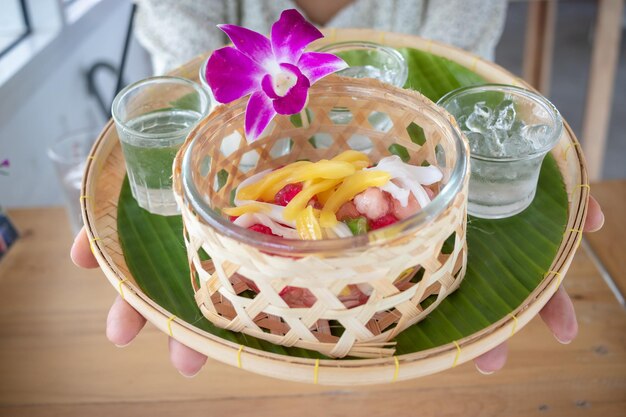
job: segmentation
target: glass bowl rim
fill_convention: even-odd
[[[392,84],[393,85],[402,88],[408,79],[408,64],[402,54],[395,48],[373,42],[356,40],[344,41],[326,44],[316,49],[315,52],[319,52],[334,53],[351,49],[358,49],[375,50],[383,53],[387,55],[397,62],[400,69]]]
[[[436,109],[415,101],[408,95],[404,101],[411,101],[423,111],[422,107],[444,125],[452,136],[457,154],[457,159],[448,180],[439,193],[427,206],[408,218],[399,221],[392,226],[402,230],[390,237],[384,228],[369,232],[365,234],[350,237],[315,240],[285,239],[281,237],[266,235],[235,225],[209,206],[198,190],[193,180],[191,161],[196,143],[202,139],[200,135],[207,127],[211,129],[211,118],[214,123],[225,116],[214,111],[193,129],[188,137],[189,143],[183,150],[181,173],[181,191],[183,195],[183,204],[188,202],[202,220],[220,234],[268,252],[291,252],[305,255],[333,251],[340,251],[361,248],[374,244],[380,244],[400,238],[437,217],[449,207],[463,187],[469,174],[469,152],[466,140],[456,125]],[[372,90],[368,87],[352,85],[348,87],[350,91],[366,94]],[[229,119],[215,124],[218,130],[223,123],[228,123],[243,116],[244,112],[240,111]],[[235,105],[245,110],[245,102],[241,98]],[[340,77],[345,80],[355,80],[348,77]]]
[[[442,107],[447,111],[446,106],[455,98],[483,91],[495,91],[510,92],[535,102],[541,106],[547,113],[554,123],[554,128],[551,133],[551,137],[547,144],[542,147],[524,155],[516,157],[507,156],[499,157],[482,155],[470,152],[470,158],[473,159],[498,163],[512,162],[533,159],[544,155],[552,149],[562,135],[563,129],[563,121],[562,116],[554,104],[545,97],[537,92],[529,89],[507,84],[491,83],[478,85],[461,87],[447,93],[438,100],[436,104]]]
[[[131,84],[122,89],[115,97],[111,106],[111,115],[116,125],[131,132],[135,136],[147,139],[157,139],[163,136],[161,133],[148,133],[140,132],[128,126],[128,121],[123,121],[120,116],[118,108],[123,98],[132,91],[151,83],[162,84],[169,83],[189,86],[198,93],[201,101],[201,106],[204,110],[199,112],[198,120],[194,124],[175,133],[180,134],[189,134],[198,122],[207,116],[211,108],[211,99],[203,87],[197,83],[186,78],[174,76],[155,76],[142,79]]]

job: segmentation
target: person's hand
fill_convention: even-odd
[[[562,285],[540,313],[542,318],[559,342],[566,344],[571,342],[577,335],[578,327],[572,303]],[[107,319],[106,334],[108,339],[118,347],[126,346],[137,336],[147,321],[131,306],[118,296],[111,307]],[[191,377],[198,373],[207,360],[206,356],[189,348],[169,337],[169,345],[170,359],[175,368],[184,376]],[[474,360],[476,367],[481,373],[490,374],[502,368],[506,362],[508,346],[504,343],[480,356]],[[97,268],[98,264],[90,249],[89,242],[84,228],[76,237],[71,250],[71,258],[76,265],[83,268]],[[604,222],[604,217],[599,205],[594,199],[590,197],[588,214],[584,228],[584,232],[591,232],[600,229]]]
[[[576,336],[578,332],[578,326],[573,305],[571,300],[562,284],[557,291],[540,312],[540,316],[553,334],[557,341],[563,344],[569,344]],[[505,342],[493,349],[474,359],[475,366],[482,374],[490,374],[501,369],[505,364],[507,357],[507,343]],[[604,222],[604,216],[600,206],[594,198],[590,197],[589,201],[588,212],[584,227],[584,232],[593,232],[599,230],[602,226]]]
[[[109,311],[106,326],[106,337],[114,344],[119,347],[123,347],[131,343],[145,325],[146,319],[118,295]],[[176,369],[183,375],[187,377],[195,376],[201,369],[207,360],[206,356],[191,349],[170,337],[169,339],[169,352],[170,360]],[[76,237],[71,249],[71,259],[78,266],[84,268],[95,268],[99,266],[91,251],[88,238],[83,228]]]

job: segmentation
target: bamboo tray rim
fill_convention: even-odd
[[[81,208],[84,222],[94,255],[107,278],[121,296],[160,330],[190,347],[216,360],[261,374],[287,380],[332,385],[363,385],[409,379],[445,370],[470,360],[500,344],[522,328],[534,317],[557,290],[573,258],[582,237],[582,226],[586,217],[589,188],[584,158],[581,147],[569,125],[564,120],[564,137],[568,144],[561,153],[575,156],[574,166],[579,180],[577,185],[567,182],[565,162],[561,161],[556,149],[552,151],[562,173],[569,199],[567,229],[551,268],[542,281],[514,311],[500,320],[481,330],[451,343],[417,352],[380,359],[315,359],[287,356],[237,344],[200,329],[174,316],[141,291],[121,269],[127,266],[123,262],[116,263],[102,239],[104,226],[98,224],[92,196],[98,192],[96,185],[103,164],[119,144],[112,119],[110,120],[100,134],[91,151],[86,164],[81,193]],[[482,76],[489,82],[503,82],[534,90],[531,86],[499,66],[458,48],[415,36],[363,29],[325,29],[324,43],[352,40],[368,40],[396,47],[410,47],[455,61]],[[207,55],[201,55],[173,72],[178,75],[186,70],[191,78],[197,76],[197,67]],[[110,202],[117,212],[117,201]],[[113,227],[117,235],[116,223]]]

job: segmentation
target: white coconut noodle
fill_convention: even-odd
[[[375,167],[367,168],[367,170],[376,170],[386,172],[390,174],[392,180],[383,186],[379,187],[382,191],[386,191],[399,201],[402,207],[406,207],[408,203],[408,190],[412,193],[422,208],[431,201],[422,185],[430,185],[440,181],[443,177],[443,173],[435,166],[421,167],[405,164],[397,155],[392,155],[381,159]]]
[[[247,228],[256,224],[261,224],[271,229],[272,233],[287,239],[299,239],[299,236],[296,230],[282,225],[264,213],[246,213],[234,220],[234,224],[242,227]]]

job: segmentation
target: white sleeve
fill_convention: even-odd
[[[448,0],[444,1],[432,0],[427,3],[423,25],[419,34],[424,37],[454,45],[477,54],[489,60],[493,60],[495,55],[495,48],[500,38],[506,20],[507,0]]]
[[[162,74],[190,60],[196,56],[210,50],[218,48],[226,43],[226,37],[215,25],[231,21],[236,2],[219,0],[135,0],[138,6],[135,24],[135,34],[138,40],[148,51],[151,55],[155,74]]]

